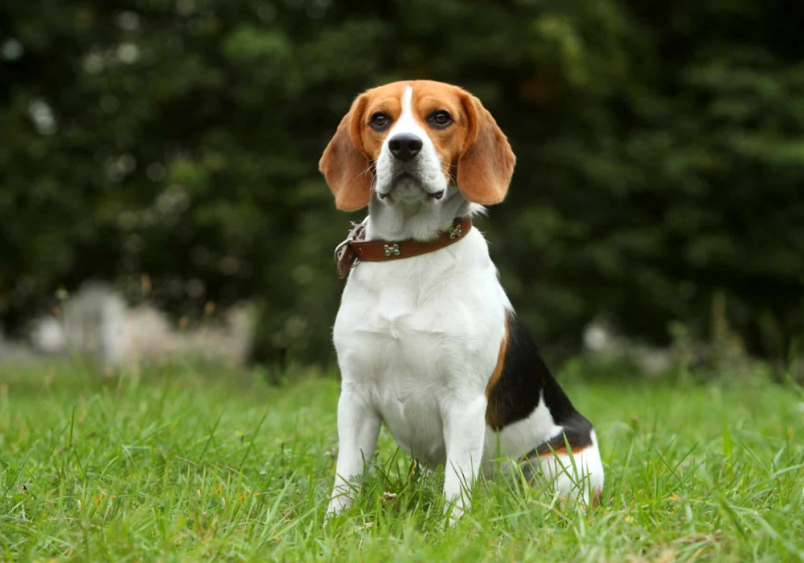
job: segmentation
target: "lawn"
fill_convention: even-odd
[[[0,560],[171,560],[528,561],[799,561],[804,559],[804,394],[800,388],[771,384],[762,377],[694,384],[615,377],[615,372],[590,375],[576,362],[558,374],[576,404],[596,425],[608,478],[600,506],[587,510],[562,504],[538,487],[518,492],[502,479],[482,481],[475,490],[473,507],[455,526],[446,527],[439,492],[441,472],[426,473],[398,451],[386,433],[356,506],[324,527],[323,516],[334,468],[338,382],[335,376],[295,375],[281,387],[269,387],[260,373],[245,374],[223,370],[216,376],[200,374],[192,365],[155,367],[114,377],[90,377],[74,367],[10,370],[0,376]]]

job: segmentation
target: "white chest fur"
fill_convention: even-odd
[[[399,445],[409,453],[430,464],[443,464],[446,456],[443,413],[461,402],[483,396],[487,382],[494,368],[504,331],[506,309],[510,309],[510,304],[498,281],[496,269],[489,257],[486,242],[478,230],[472,229],[461,242],[433,253],[394,262],[360,264],[350,275],[335,324],[334,337],[345,391],[357,395],[366,407],[375,409]]]

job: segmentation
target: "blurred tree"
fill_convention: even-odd
[[[147,296],[177,315],[200,315],[207,300],[225,306],[243,298],[257,298],[262,309],[256,359],[320,361],[331,357],[330,330],[342,285],[332,272],[331,251],[347,232],[349,217],[337,213],[316,165],[322,150],[353,97],[367,87],[402,78],[430,78],[460,84],[480,96],[508,134],[519,160],[509,200],[481,221],[513,302],[549,352],[570,351],[578,345],[583,325],[601,314],[630,334],[661,342],[667,339],[667,322],[679,318],[700,334],[708,333],[713,294],[725,295],[728,319],[755,352],[780,355],[804,328],[804,139],[804,50],[797,22],[804,21],[804,4],[785,1],[712,0],[654,4],[627,0],[478,2],[408,0],[389,2],[154,0],[58,2],[6,2],[0,10],[0,319],[13,328],[34,310],[48,306],[56,287],[72,288],[89,277],[116,280],[133,301]]]

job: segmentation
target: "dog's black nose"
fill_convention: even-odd
[[[407,133],[399,133],[389,140],[389,148],[394,157],[403,161],[408,161],[415,157],[420,151],[423,145],[422,141],[415,135]]]

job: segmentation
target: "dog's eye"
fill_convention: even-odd
[[[372,115],[370,124],[372,128],[378,131],[382,131],[389,125],[390,121],[390,117],[384,113],[378,112]]]
[[[450,114],[445,111],[439,111],[434,114],[434,120],[438,125],[443,125],[451,121]]]
[[[430,116],[429,120],[431,124],[437,128],[444,128],[450,125],[453,121],[451,117],[450,113],[444,110],[440,110],[435,112]]]

